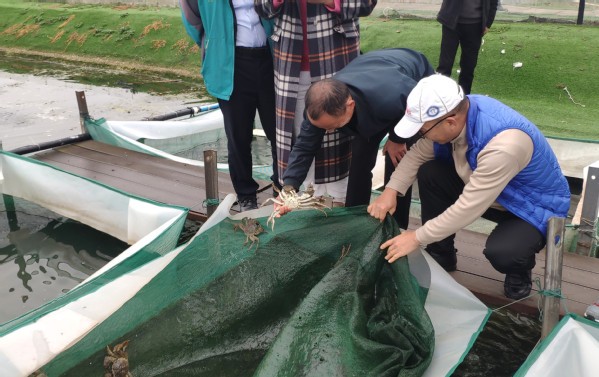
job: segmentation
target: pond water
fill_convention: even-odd
[[[118,120],[137,120],[182,109],[193,104],[214,102],[196,88],[181,94],[181,83],[175,80],[162,82],[157,86],[151,86],[152,94],[141,92],[149,88],[145,83],[156,79],[128,74],[127,79],[105,78],[118,73],[113,70],[92,69],[93,74],[68,75],[64,72],[80,70],[63,63],[58,64],[36,63],[35,71],[14,67],[29,67],[32,61],[11,56],[11,63],[0,67],[0,137],[6,149],[62,138],[80,133],[79,116],[74,91],[85,91],[91,116]],[[104,235],[91,235],[93,230],[64,218],[43,215],[34,219],[25,211],[17,215],[18,225],[13,229],[5,219],[1,228],[0,279],[9,279],[2,282],[0,322],[17,314],[71,288],[123,249],[124,245],[109,239]],[[472,350],[455,372],[454,376],[512,376],[539,340],[541,324],[537,319],[518,315],[503,309],[492,314],[488,323],[474,344]],[[188,221],[184,235],[190,238],[199,225]],[[187,151],[182,155],[193,159],[199,153],[197,149]],[[21,239],[29,241],[28,248],[22,246]],[[19,307],[18,311],[6,311],[14,305]],[[137,83],[132,87],[121,84],[124,82]],[[82,232],[90,233],[89,237],[79,237]],[[88,82],[90,75],[99,80]],[[16,245],[11,239],[18,239]],[[95,248],[101,243],[102,249]],[[111,84],[118,87],[103,86]],[[53,248],[45,247],[51,243]],[[56,263],[62,259],[65,263]]]
[[[2,194],[3,199],[0,204],[0,324],[13,319],[69,291],[107,263],[128,247],[126,243],[79,222],[61,216],[51,211],[25,200]]]

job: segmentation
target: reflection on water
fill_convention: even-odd
[[[541,322],[537,319],[510,312],[504,309],[499,312],[494,312],[461,365],[456,370],[452,376],[469,377],[478,377],[482,376],[505,377],[513,376],[535,346],[540,338],[541,334]]]
[[[39,76],[50,76],[68,82],[75,82],[89,85],[115,87],[128,89],[133,93],[139,92],[159,94],[163,95],[196,92],[201,99],[208,96],[199,77],[191,79],[166,73],[133,72],[102,66],[97,66],[87,63],[75,63],[37,56],[25,56],[0,52],[0,70],[12,73],[27,74]]]
[[[51,211],[21,199],[4,195],[0,205],[0,293],[0,324],[13,319],[67,292],[100,268],[128,247],[126,243],[81,223],[65,218]]]

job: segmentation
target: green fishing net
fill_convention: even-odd
[[[194,239],[152,280],[131,299],[77,343],[60,354],[42,369],[49,376],[101,376],[107,347],[126,341],[130,370],[133,376],[416,376],[424,373],[431,360],[434,347],[434,331],[424,307],[427,290],[419,285],[411,273],[406,257],[390,265],[385,261],[379,245],[400,231],[391,218],[381,223],[367,214],[364,207],[333,209],[325,214],[318,211],[296,211],[276,220],[275,230],[266,229],[266,218],[257,219],[267,231],[258,235],[259,241],[250,249],[243,231],[235,230],[236,221],[226,219]]]

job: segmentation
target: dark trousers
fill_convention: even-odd
[[[443,25],[442,28],[442,37],[440,51],[439,64],[436,71],[447,76],[451,76],[452,71],[458,47],[461,46],[460,69],[459,79],[458,82],[466,94],[470,94],[479,52],[482,40],[482,23],[476,23],[474,24],[458,24],[455,30]]]
[[[352,142],[352,157],[349,175],[345,206],[349,206],[366,205],[370,203],[372,187],[372,170],[375,166],[380,143],[387,133],[387,131],[367,140],[356,135]],[[406,229],[409,221],[409,211],[411,200],[411,187],[403,198],[399,196],[396,211],[393,216],[396,220],[401,228]],[[394,169],[393,165],[390,158],[386,156],[385,161],[385,172],[384,183],[386,184]]]
[[[503,211],[490,208],[484,213],[482,217],[497,224],[487,239],[484,251],[485,256],[496,270],[502,273],[521,272],[532,269],[535,264],[535,256],[545,245],[545,237],[532,225],[508,211]],[[452,163],[433,160],[422,165],[418,172],[418,180],[423,224],[439,215],[455,202],[463,191],[464,183],[458,175]],[[455,234],[437,242],[427,245],[426,250],[440,253],[453,250]]]
[[[233,92],[229,100],[218,100],[224,119],[224,127],[228,142],[228,161],[230,174],[234,189],[239,199],[254,197],[259,186],[252,176],[252,162],[251,145],[253,137],[254,120],[257,110],[265,133],[271,145],[271,151],[273,159],[273,170],[272,181],[278,183],[278,172],[276,164],[276,143],[274,73],[271,53],[268,47],[262,48],[243,48],[237,47],[235,51],[234,83]]]

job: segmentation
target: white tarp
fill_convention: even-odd
[[[591,164],[599,159],[599,142],[590,140],[578,140],[554,138],[548,138],[547,139],[558,160],[563,173],[565,176],[577,178],[584,178],[583,171],[586,166]]]
[[[179,208],[158,205],[128,195],[95,182],[66,172],[34,160],[3,152],[0,155],[0,189],[1,193],[19,197],[39,205],[71,219],[76,220],[128,243],[133,244],[166,222],[182,215],[185,211]]]
[[[23,325],[17,320],[13,327],[12,322],[3,329],[6,333],[0,339],[0,377],[17,376],[27,376],[82,337],[134,294],[142,283],[151,280],[153,263],[162,263],[173,258],[168,252],[174,249],[187,213],[185,209],[162,205],[134,197],[84,178],[71,174],[34,160],[0,151],[0,193],[22,198],[62,215],[100,230],[133,245],[70,291],[75,291],[160,238],[159,247],[151,247],[152,251],[165,255],[139,269],[114,280],[95,291]],[[176,232],[167,237],[161,238],[167,231]]]
[[[570,314],[564,317],[548,336],[533,350],[525,362],[515,375],[519,377],[552,377],[575,376],[599,376],[599,323],[585,319],[574,314]]]

